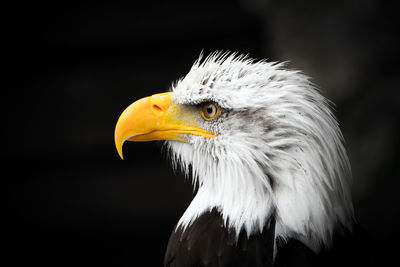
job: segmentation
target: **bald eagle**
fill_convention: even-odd
[[[284,248],[293,242],[309,253],[316,253],[331,246],[336,231],[351,231],[353,222],[353,208],[349,186],[351,176],[350,165],[343,143],[343,137],[330,107],[330,102],[322,96],[307,76],[298,71],[287,69],[284,63],[257,61],[241,54],[216,52],[205,58],[201,56],[194,64],[187,75],[172,85],[169,92],[153,95],[134,102],[121,114],[115,129],[115,144],[119,155],[123,158],[122,147],[125,141],[140,141],[165,140],[170,153],[173,166],[181,168],[185,174],[191,177],[197,193],[173,230],[165,256],[164,266],[271,266],[284,259]]]

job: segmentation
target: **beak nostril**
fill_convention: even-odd
[[[153,106],[153,109],[160,111],[162,111],[162,108],[155,104],[153,104],[152,108]]]

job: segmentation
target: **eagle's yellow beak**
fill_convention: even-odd
[[[182,108],[177,104],[171,103],[172,93],[162,93],[143,98],[135,102],[126,108],[118,119],[115,130],[115,144],[119,155],[123,160],[122,146],[125,141],[141,141],[164,140],[173,140],[184,141],[182,134],[188,134],[197,135],[209,138],[217,136],[194,125],[196,120],[194,117],[184,113]]]

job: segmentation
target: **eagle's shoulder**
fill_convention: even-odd
[[[237,236],[234,228],[227,228],[220,213],[215,208],[212,211],[203,213],[189,226],[185,230],[181,227],[176,228],[171,235],[165,257],[164,265],[169,267],[184,266],[190,267],[191,266],[272,266],[273,258],[274,222],[267,223],[262,232],[254,234],[248,237],[244,230]]]

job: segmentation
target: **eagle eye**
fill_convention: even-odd
[[[218,116],[220,112],[220,108],[216,103],[210,102],[206,102],[201,105],[200,113],[205,120],[209,120],[213,119]]]

